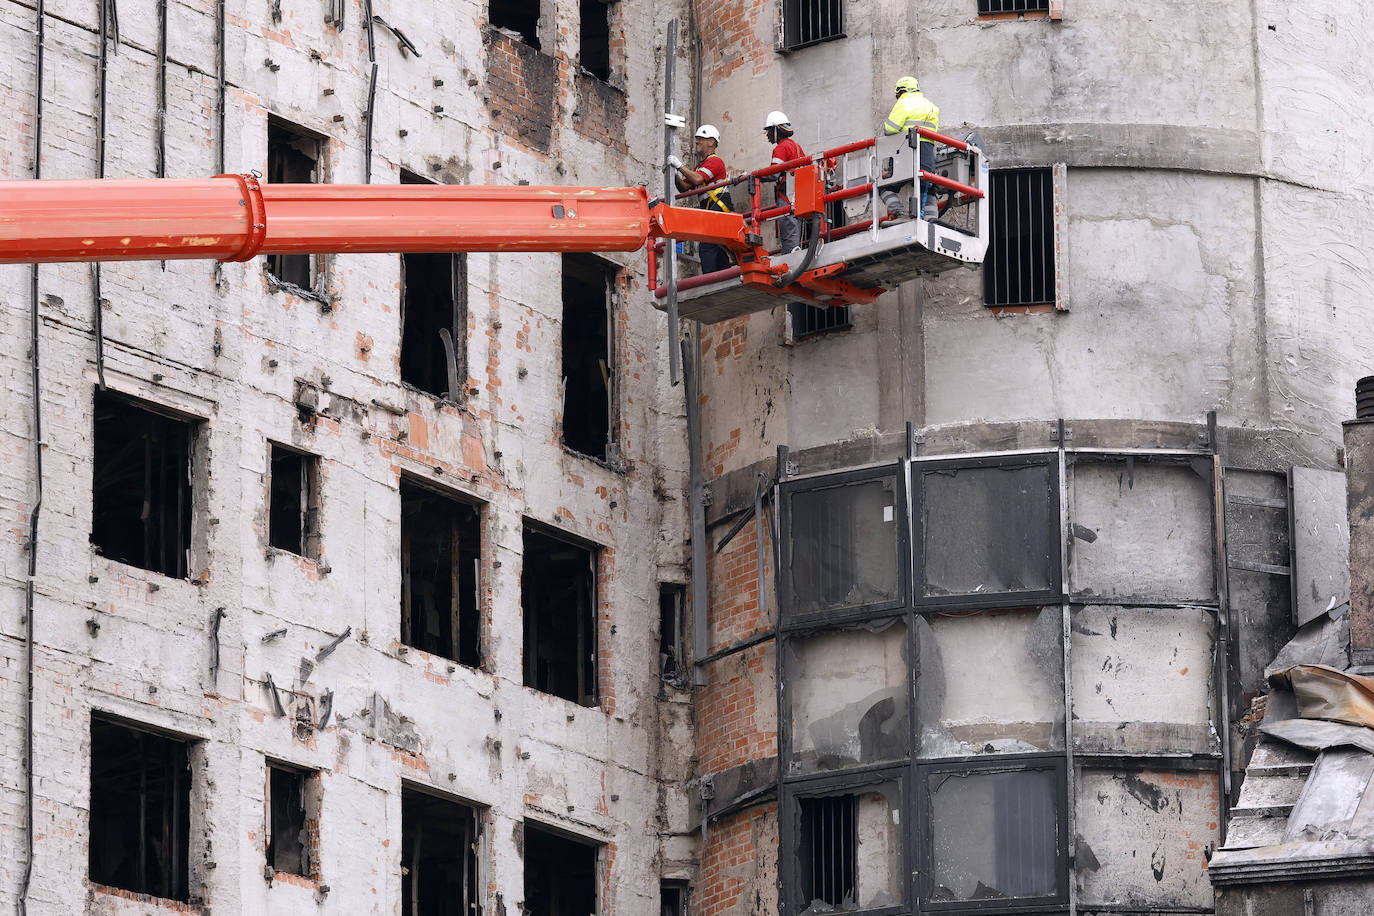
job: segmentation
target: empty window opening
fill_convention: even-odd
[[[1015,13],[1049,11],[1049,0],[978,0],[978,14]]]
[[[478,859],[480,840],[480,813],[473,807],[419,791],[402,788],[402,840],[401,863],[403,916],[480,916],[482,895],[478,879]]]
[[[190,793],[189,744],[185,741],[158,735],[93,715],[91,722],[91,775],[89,877],[93,883],[174,900],[188,901],[188,869]]]
[[[525,527],[523,537],[522,608],[524,624],[524,685],[589,707],[597,704],[596,551]]]
[[[660,901],[661,916],[688,916],[689,885],[684,882],[675,882],[664,882],[661,886]]]
[[[1049,168],[992,170],[991,175],[991,235],[983,270],[985,305],[1016,306],[1054,304],[1055,296],[1053,169]]]
[[[685,685],[685,589],[682,585],[666,584],[660,586],[660,673],[663,681],[675,685]]]
[[[412,253],[401,255],[401,336],[400,369],[402,383],[455,402],[461,402],[467,381],[467,257],[459,253]],[[401,171],[401,184],[433,184],[415,173]]]
[[[586,916],[597,913],[598,859],[599,847],[595,844],[569,838],[526,821],[524,825],[524,912],[544,916]]]
[[[521,41],[537,50],[542,48],[538,37],[538,29],[540,17],[540,0],[490,0],[488,7],[490,24],[496,28],[507,29],[518,34]]]
[[[270,446],[269,495],[269,546],[307,557],[317,557],[319,553],[319,458],[271,442]]]
[[[322,180],[321,168],[322,144],[319,136],[273,116],[268,123],[268,161],[266,178],[269,183],[315,183]],[[266,256],[266,267],[269,273],[279,281],[304,289],[313,289],[316,276],[315,256],[308,254],[278,254]]]
[[[192,422],[166,416],[131,400],[107,391],[94,393],[94,449],[92,523],[91,543],[104,557],[176,578],[186,578],[191,531],[191,445],[194,435]]]
[[[611,75],[610,34],[610,0],[580,0],[580,66],[601,81],[609,81]]]
[[[782,9],[783,29],[783,50],[789,50],[844,36],[844,0],[784,0]]]
[[[594,256],[574,254],[563,256],[562,298],[563,302],[562,338],[563,382],[563,443],[569,450],[600,459],[609,458],[613,432],[614,373],[610,343],[612,339],[612,292],[616,275],[614,266]]]
[[[318,773],[282,764],[269,763],[267,767],[266,800],[267,823],[266,850],[267,864],[276,872],[318,879],[318,845],[320,782]]]
[[[402,512],[401,535],[402,567],[402,642],[473,668],[481,665],[480,613],[481,515],[479,507],[402,478],[400,485]]]
[[[851,315],[849,306],[826,306],[797,301],[788,304],[793,330],[793,338],[797,339],[838,329],[851,327]]]

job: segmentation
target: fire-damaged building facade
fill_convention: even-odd
[[[0,0],[0,178],[191,177],[254,171],[270,183],[664,186],[665,112],[683,116],[668,150],[691,162],[691,133],[709,122],[732,175],[769,164],[765,120],[782,111],[808,153],[880,133],[898,78],[916,77],[950,138],[975,140],[989,161],[990,247],[982,268],[909,278],[867,305],[800,303],[669,327],[641,253],[276,254],[251,261],[0,266],[0,905],[27,914],[322,913],[422,916],[1176,915],[1355,916],[1374,892],[1374,691],[1374,441],[1374,362],[1374,92],[1366,58],[1371,14],[1331,2],[1117,7],[1072,0],[671,0],[450,0],[430,5],[364,0]],[[827,214],[834,228],[877,217],[857,195]],[[691,243],[669,247],[689,275],[698,257]]]

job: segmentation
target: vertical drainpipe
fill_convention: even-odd
[[[1222,759],[1220,764],[1221,808],[1218,821],[1219,829],[1218,846],[1226,844],[1227,820],[1232,800],[1231,719],[1231,646],[1234,628],[1230,611],[1226,529],[1225,524],[1225,482],[1216,411],[1209,411],[1207,415],[1207,433],[1211,458],[1211,471],[1214,546],[1214,576],[1218,607],[1218,618],[1216,671],[1218,703],[1221,723],[1220,731]]]
[[[689,459],[689,499],[691,534],[691,589],[694,636],[694,685],[699,688],[706,685],[706,667],[700,660],[709,653],[709,631],[707,589],[706,527],[703,486],[702,452],[698,386],[699,380],[696,362],[694,336],[681,341],[686,406]]]
[[[1069,433],[1064,420],[1060,418],[1057,423],[1060,554],[1060,590],[1063,597],[1061,606],[1064,727],[1066,778],[1065,812],[1068,858],[1068,876],[1069,916],[1077,914],[1077,889],[1075,876],[1077,831],[1076,822],[1076,776],[1074,759],[1072,667],[1072,608],[1068,597],[1070,552],[1072,548],[1068,503],[1068,469],[1067,438]]]
[[[36,493],[30,516],[24,622],[25,632],[26,703],[25,712],[25,861],[23,877],[16,905],[18,916],[25,916],[33,869],[35,832],[34,827],[34,624],[38,526],[43,496],[43,485],[39,334],[39,266],[35,263],[31,268],[31,371],[34,425],[34,458]],[[44,48],[44,0],[36,0],[36,48],[35,117],[33,147],[33,178],[41,179]]]

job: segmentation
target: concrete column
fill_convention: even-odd
[[[1350,534],[1349,559],[1350,564],[1351,630],[1352,661],[1356,664],[1374,664],[1374,375],[1360,380],[1356,387],[1357,418],[1343,423],[1347,474],[1347,505]]]

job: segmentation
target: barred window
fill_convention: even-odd
[[[978,0],[978,14],[1040,12],[1049,10],[1049,0]]]
[[[781,50],[792,50],[827,40],[844,36],[844,0],[783,0]]]
[[[983,267],[985,304],[991,306],[1023,306],[1055,303],[1054,211],[1053,168],[1037,168],[993,170],[990,175],[991,207],[991,235]]]
[[[799,301],[789,303],[788,307],[792,323],[793,335],[795,339],[851,326],[850,306],[821,306]]]

